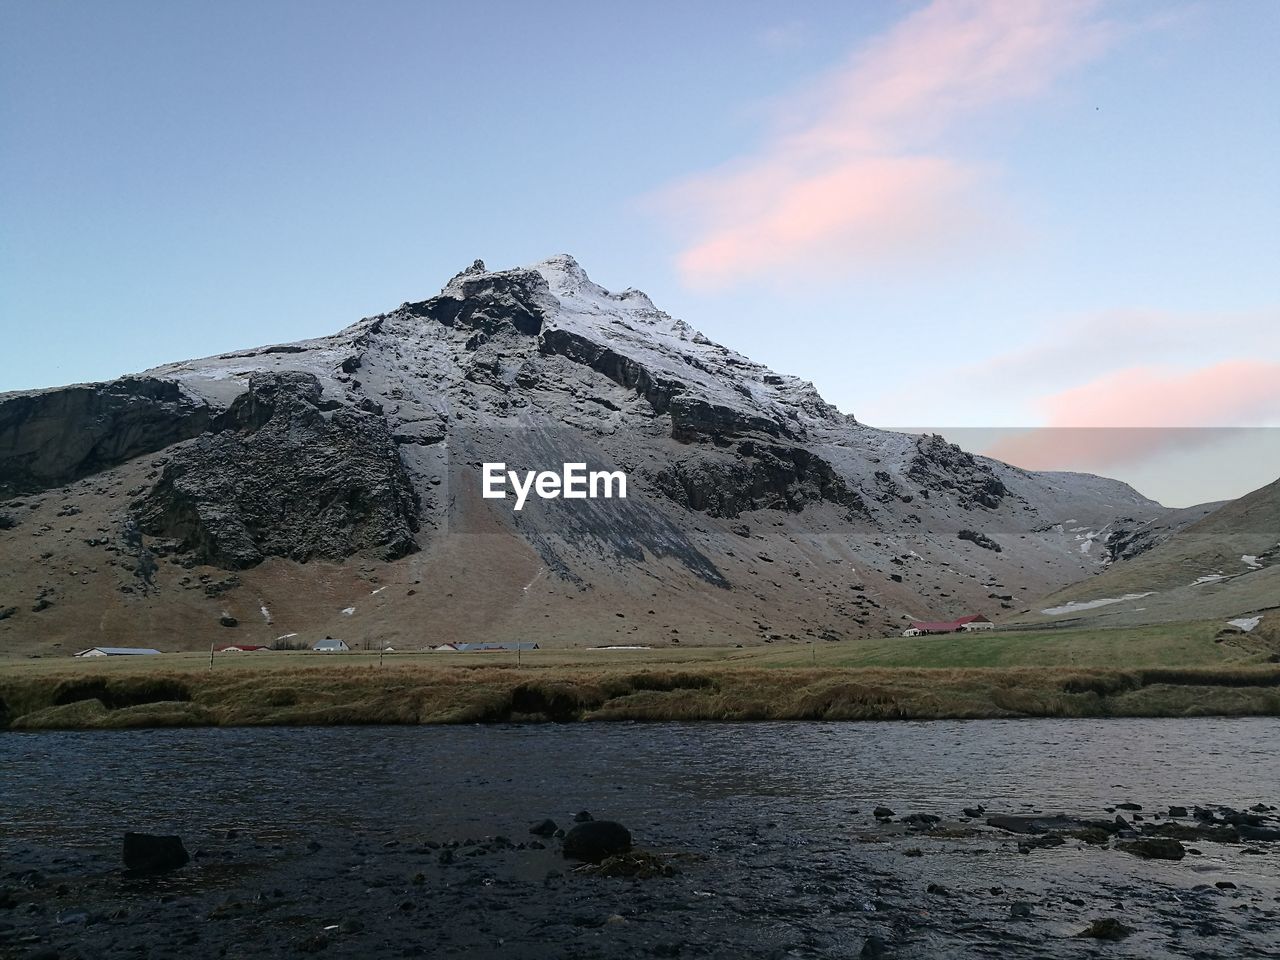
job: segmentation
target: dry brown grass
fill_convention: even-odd
[[[567,667],[520,670],[501,665],[468,669],[403,666],[392,670],[358,666],[340,670],[278,669],[267,671],[95,671],[39,672],[0,679],[0,723],[13,729],[96,728],[190,725],[443,724],[453,723],[606,720],[674,721],[857,720],[1072,716],[1280,715],[1280,666],[1112,671],[1096,669],[765,668],[711,663],[682,669],[588,668]]]

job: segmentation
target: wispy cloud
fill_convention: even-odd
[[[1280,307],[1244,311],[1180,311],[1151,308],[1129,308],[1047,317],[1027,326],[1020,342],[1007,343],[982,361],[947,367],[948,376],[914,377],[898,391],[883,391],[867,398],[855,411],[869,421],[887,426],[928,422],[949,427],[1034,427],[1199,426],[1206,421],[1177,401],[1193,394],[1179,390],[1207,380],[1209,372],[1197,380],[1197,371],[1227,371],[1240,358],[1280,363]],[[1196,399],[1196,410],[1220,413],[1215,425],[1248,425],[1254,420]],[[1146,415],[1147,398],[1168,396],[1173,403],[1163,406],[1164,420]],[[1142,383],[1131,403],[1121,404],[1118,385]],[[1179,387],[1163,390],[1161,383],[1176,381]],[[1228,397],[1231,385],[1213,395]],[[1091,417],[1071,414],[1088,410]]]
[[[1094,0],[934,0],[854,52],[849,63],[781,107],[786,120],[752,153],[666,190],[664,207],[682,221],[690,237],[678,260],[689,283],[715,286],[764,270],[817,261],[865,266],[969,245],[1004,222],[1002,203],[992,192],[986,164],[950,154],[941,140],[956,124],[995,106],[1037,96],[1066,70],[1100,53],[1114,31],[1097,13]]]
[[[1186,370],[1140,367],[1114,371],[1094,380],[1041,398],[1041,406],[1047,415],[1047,426],[1002,437],[982,452],[1027,469],[1062,469],[1095,470],[1118,465],[1139,463],[1169,451],[1213,442],[1218,436],[1213,428],[1237,428],[1245,426],[1280,426],[1280,362],[1265,360],[1232,360]]]

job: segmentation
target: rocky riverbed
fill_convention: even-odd
[[[6,770],[0,844],[0,955],[22,958],[253,957],[315,953],[336,957],[1194,957],[1280,957],[1280,825],[1275,807],[1260,798],[1245,806],[1241,793],[1279,783],[1265,758],[1226,775],[1241,762],[1191,745],[1275,733],[1272,721],[1027,721],[1011,724],[766,725],[418,730],[212,731],[15,735],[0,737],[0,758]],[[120,858],[125,829],[181,834],[191,862],[162,872],[128,871]],[[562,834],[591,817],[625,823],[633,849],[595,864],[564,857]],[[1049,782],[1039,770],[1045,748],[1068,738],[1076,748],[1058,755],[1059,777]],[[1124,764],[1125,749],[1164,734],[1158,765],[1136,756]],[[896,759],[904,769],[882,768],[878,785],[864,776],[865,764]],[[1216,785],[1223,804],[1188,802]],[[918,790],[932,772],[937,790]]]

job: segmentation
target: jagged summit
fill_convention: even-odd
[[[608,291],[567,254],[524,267],[493,271],[478,259],[431,297],[362,319],[330,336],[170,364],[112,382],[0,396],[0,606],[20,611],[0,624],[0,642],[99,642],[167,629],[193,647],[222,638],[221,614],[271,630],[417,643],[517,633],[547,642],[780,640],[885,633],[908,617],[935,619],[977,611],[997,615],[1104,567],[1109,533],[1173,516],[1122,483],[1093,477],[1031,473],[967,453],[942,440],[871,429],[826,403],[809,382],[769,370],[666,314],[639,290]],[[520,513],[480,495],[478,465],[486,461],[531,471],[579,461],[627,473],[631,489],[626,501],[539,504]]]

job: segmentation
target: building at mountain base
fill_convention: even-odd
[[[959,632],[974,632],[994,629],[994,623],[982,614],[965,616],[951,621],[917,622],[913,621],[908,629],[902,632],[902,636],[909,637],[938,634],[947,634]]]
[[[476,642],[470,643],[458,642],[444,643],[433,648],[434,652],[501,652],[530,651],[539,649],[539,644],[535,642],[515,641],[503,641],[501,642]]]
[[[161,651],[151,648],[111,647],[96,647],[78,652],[73,656],[83,658],[92,657],[115,656],[154,655],[159,655]]]

